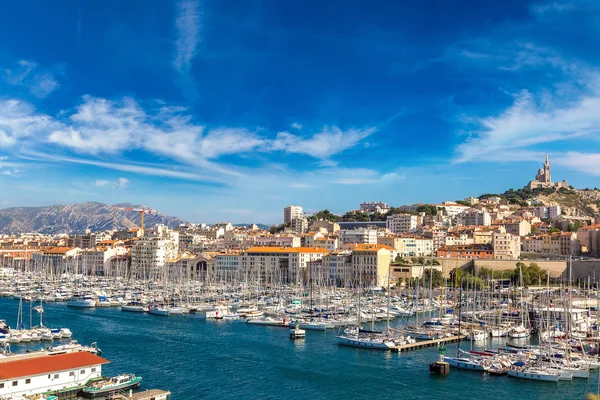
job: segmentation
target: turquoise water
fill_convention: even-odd
[[[279,399],[284,398],[312,399],[462,399],[583,399],[586,392],[597,391],[597,374],[588,381],[583,380],[555,383],[531,382],[505,377],[490,376],[474,372],[451,370],[450,376],[441,377],[428,374],[428,364],[437,359],[437,351],[433,348],[403,354],[339,347],[335,342],[335,332],[308,332],[304,340],[290,341],[287,329],[246,325],[243,321],[206,321],[201,315],[162,317],[144,314],[122,312],[118,309],[74,309],[62,304],[44,304],[47,325],[53,327],[69,327],[73,332],[73,338],[84,344],[97,342],[105,357],[112,362],[102,370],[107,375],[132,372],[143,377],[142,388],[169,389],[174,400],[211,399]],[[0,318],[14,326],[17,316],[18,300],[0,299]],[[25,346],[13,345],[13,351],[42,347],[44,342]],[[456,345],[448,345],[448,353],[456,351]]]

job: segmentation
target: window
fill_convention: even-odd
[[[72,370],[69,374],[69,376],[75,376],[75,372],[73,371]]]
[[[4,388],[4,383],[0,383],[0,389]]]
[[[91,370],[91,372],[96,372],[96,367],[93,367]]]
[[[58,379],[59,378],[59,374],[54,374],[54,379]]]
[[[80,371],[81,374],[85,374],[85,369],[84,369]]]
[[[31,378],[30,380],[29,378],[25,380],[25,384],[30,384],[31,382]]]
[[[18,381],[13,381],[12,384],[12,386],[17,386],[18,385]]]

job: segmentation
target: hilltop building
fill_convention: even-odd
[[[360,211],[363,212],[370,214],[375,213],[385,214],[389,211],[389,207],[387,203],[383,202],[364,202],[360,204]]]
[[[551,167],[549,162],[548,155],[546,155],[546,159],[543,167],[539,169],[537,174],[534,180],[530,181],[525,188],[531,189],[548,188],[553,188],[557,190],[561,188],[568,188],[569,186],[566,180],[559,182],[552,182],[551,177]]]

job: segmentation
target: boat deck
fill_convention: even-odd
[[[452,343],[458,342],[460,340],[464,340],[468,337],[465,335],[457,336],[459,335],[445,338],[422,341],[419,341],[415,343],[406,344],[393,347],[391,351],[400,352],[405,352],[424,348],[437,346],[441,344]]]

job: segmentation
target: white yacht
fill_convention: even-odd
[[[450,366],[455,368],[476,371],[485,371],[485,369],[481,362],[477,358],[463,357],[444,357],[443,361],[447,362]]]
[[[78,294],[74,295],[67,301],[67,305],[72,307],[85,308],[92,308],[96,307],[96,301],[92,295],[76,295]]]
[[[507,335],[511,338],[526,338],[530,336],[530,330],[526,328],[522,325],[511,328],[509,331]]]
[[[360,334],[343,334],[337,336],[338,344],[340,345],[353,347],[375,349],[386,350],[390,350],[396,347],[395,341],[390,338],[384,336],[376,335],[361,336]]]
[[[149,307],[148,312],[150,314],[161,316],[168,316],[169,314],[169,310],[167,307],[155,305]]]
[[[486,336],[484,331],[480,330],[472,330],[467,337],[468,340],[475,341],[481,341],[485,340]]]
[[[66,339],[70,338],[72,337],[72,333],[69,328],[61,328],[60,330],[61,338]]]
[[[515,363],[512,368],[508,371],[508,375],[512,377],[523,379],[542,381],[554,382],[558,382],[561,377],[560,373],[546,369],[534,367],[529,367],[522,365],[524,363]]]
[[[144,305],[140,302],[129,302],[121,305],[121,311],[134,312],[140,312],[142,313],[148,311],[148,307]]]

